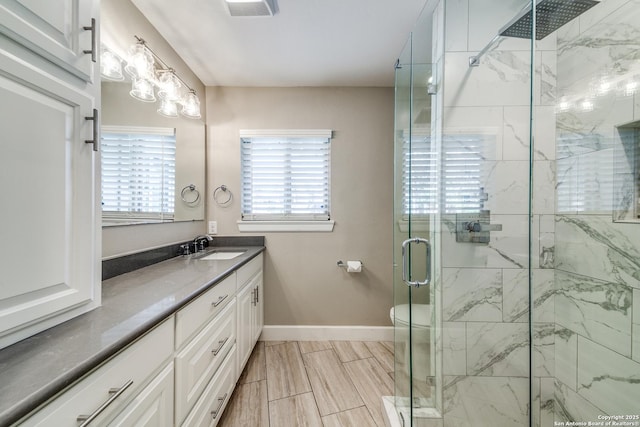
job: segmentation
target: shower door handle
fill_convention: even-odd
[[[409,286],[418,287],[430,284],[430,266],[431,248],[428,240],[423,238],[414,237],[406,240],[402,244],[402,278],[405,283]],[[408,248],[411,243],[422,244],[426,244],[426,273],[424,281],[415,281],[407,279],[408,260],[407,254]],[[409,276],[413,276],[410,273]]]

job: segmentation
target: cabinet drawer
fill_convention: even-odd
[[[236,302],[234,298],[216,318],[212,321],[180,352],[175,359],[176,379],[176,388],[175,409],[176,425],[180,424],[185,418],[200,396],[210,380],[225,358],[225,356],[234,345],[236,336],[235,332],[236,322]]]
[[[196,405],[182,425],[182,427],[212,427],[217,425],[228,402],[233,392],[236,375],[235,369],[236,361],[236,348],[234,345],[217,372],[217,373],[208,385]]]
[[[212,318],[223,309],[226,304],[232,299],[235,294],[236,286],[236,277],[235,272],[229,276],[199,297],[177,312],[176,317],[176,349],[180,348],[186,341],[190,337],[204,326],[207,321]]]
[[[55,400],[27,420],[24,425],[29,426],[79,427],[78,416],[94,414],[107,401],[111,402],[95,419],[90,425],[101,425],[121,410],[138,393],[149,378],[173,353],[173,318],[171,317],[128,348],[124,350],[95,371],[87,376]],[[120,393],[109,392],[114,389],[120,390]]]
[[[263,254],[261,253],[250,261],[237,271],[237,290],[240,290],[257,272],[262,270],[263,266]]]
[[[147,387],[138,394],[135,398],[116,419],[109,423],[109,427],[126,427],[130,426],[143,427],[171,427],[173,418],[174,377],[173,362],[171,362],[161,373],[157,375]]]

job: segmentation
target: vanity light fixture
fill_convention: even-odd
[[[190,87],[176,74],[174,69],[170,67],[154,52],[150,49],[144,39],[134,35],[136,43],[129,48],[128,55],[124,69],[131,78],[132,84],[130,94],[133,98],[145,102],[156,102],[159,98],[160,104],[157,112],[163,116],[173,118],[178,117],[178,106],[181,106],[180,112],[184,117],[195,119],[201,119],[200,102],[195,91]],[[115,54],[105,47],[102,51],[101,58],[101,76],[110,80],[123,80],[122,67],[123,61]]]

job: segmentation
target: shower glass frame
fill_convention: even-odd
[[[395,386],[394,403],[401,422],[408,427],[415,417],[439,418],[442,411],[441,384],[441,353],[436,353],[436,339],[441,328],[438,313],[439,308],[437,286],[440,276],[434,267],[439,256],[433,249],[437,239],[438,219],[436,206],[425,207],[423,190],[411,187],[425,184],[412,182],[421,172],[415,170],[424,166],[425,155],[436,147],[434,129],[431,124],[437,100],[431,92],[435,90],[435,68],[424,54],[425,47],[430,41],[430,35],[424,34],[419,24],[410,35],[396,65],[395,76],[395,136],[394,151],[395,163],[394,237],[394,311]],[[408,282],[424,282],[429,275],[429,284],[409,286]],[[412,327],[417,321],[421,326]]]

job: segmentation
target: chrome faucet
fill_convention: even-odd
[[[210,242],[214,239],[210,236],[205,234],[203,235],[199,235],[195,237],[193,241],[194,247],[194,253],[196,253],[199,251],[203,251],[205,248],[205,242]]]

